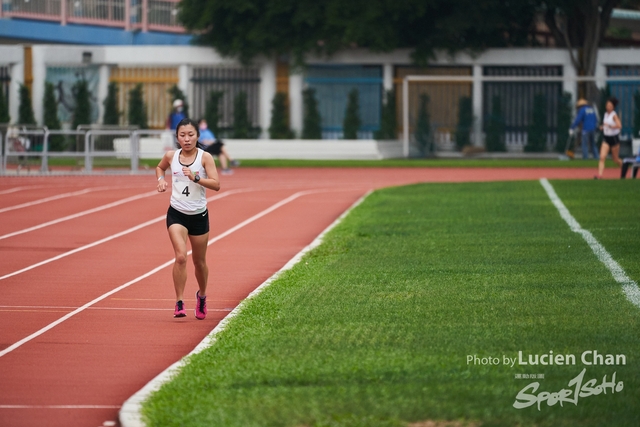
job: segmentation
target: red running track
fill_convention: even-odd
[[[32,426],[88,426],[117,425],[118,412],[123,402],[171,364],[190,352],[239,302],[298,253],[343,212],[370,189],[421,182],[443,182],[591,178],[594,171],[583,169],[259,169],[241,168],[233,176],[223,176],[220,193],[208,192],[212,242],[207,256],[210,269],[209,316],[202,322],[193,317],[194,300],[186,299],[188,318],[173,319],[174,292],[171,278],[172,252],[164,222],[169,194],[156,194],[154,176],[22,177],[0,177],[0,340],[0,425],[5,427]],[[197,289],[191,265],[186,295],[194,294]],[[608,177],[615,178],[618,171],[608,170]]]

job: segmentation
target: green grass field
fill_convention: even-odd
[[[251,301],[218,337],[216,345],[194,356],[180,374],[143,404],[143,413],[148,426],[427,426],[426,421],[458,421],[449,425],[501,426],[640,426],[640,308],[627,301],[620,287],[579,234],[573,233],[561,218],[538,181],[516,182],[416,185],[380,190],[371,195],[324,238],[324,242]],[[640,280],[640,199],[636,180],[580,181],[551,181],[554,188],[574,217],[600,241],[634,281]],[[614,372],[624,388],[619,392],[581,397],[576,405],[570,403],[513,408],[516,395],[531,382],[540,382],[538,393],[565,390],[584,367],[586,380],[609,381]],[[520,350],[524,356],[553,354],[576,355],[576,365],[504,366],[504,356],[515,358]],[[626,356],[625,366],[584,366],[579,357],[584,350]],[[496,365],[467,363],[472,356],[498,358]]]

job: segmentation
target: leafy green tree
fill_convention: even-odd
[[[473,118],[472,101],[471,97],[465,96],[459,98],[458,121],[455,138],[456,140],[456,146],[458,150],[462,150],[466,146],[471,145],[471,132],[473,124]]]
[[[565,152],[566,142],[569,136],[569,131],[572,120],[572,112],[573,108],[572,103],[572,97],[570,93],[564,92],[559,99],[557,119],[557,141],[555,147],[555,151],[561,153]]]
[[[30,124],[35,125],[36,123],[31,100],[31,96],[29,88],[21,83],[19,91],[19,100],[20,98],[18,124]]]
[[[358,131],[361,125],[359,101],[359,94],[358,90],[354,88],[349,92],[347,105],[343,122],[343,133],[344,139],[358,139]]]
[[[485,142],[486,150],[490,152],[506,152],[505,133],[506,128],[504,115],[502,109],[500,96],[494,96],[492,103],[491,113],[487,119],[486,130],[486,140]]]
[[[55,96],[55,87],[53,83],[49,82],[45,82],[45,92],[43,101],[44,125],[50,130],[57,130],[61,129],[61,123],[58,117],[58,105]],[[64,135],[51,135],[49,138],[49,151],[63,151],[66,145]]]
[[[142,83],[139,83],[129,91],[128,120],[128,125],[136,125],[141,129],[148,129],[148,121],[147,108],[143,96],[143,87]]]
[[[186,99],[186,96],[182,91],[177,85],[173,85],[168,91],[170,94],[172,103],[177,99],[179,99],[183,101],[183,112],[185,116],[185,117],[189,117],[189,106]]]
[[[323,1],[307,0],[288,1],[284,0],[182,0],[179,18],[188,30],[198,34],[197,42],[214,48],[223,55],[238,57],[245,63],[260,55],[274,56],[288,53],[301,64],[306,53],[328,54],[356,46],[375,51],[389,51],[399,48],[412,48],[415,61],[424,63],[439,49],[458,51],[463,49],[476,50],[492,47],[529,45],[531,29],[538,10],[538,1],[504,2],[500,0],[409,0],[398,2],[383,0],[327,0]]]
[[[315,97],[315,89],[311,88],[307,88],[303,92],[304,115],[303,120],[302,139],[322,139],[322,135],[321,118],[318,107],[318,103]]]
[[[74,98],[75,104],[72,117],[72,129],[76,129],[80,125],[84,125],[91,124],[91,105],[90,98],[91,94],[89,88],[88,82],[84,79],[80,79],[72,86],[72,94]]]
[[[206,103],[205,109],[204,118],[207,122],[208,126],[211,131],[216,137],[220,137],[219,132],[220,131],[219,124],[220,118],[219,105],[224,93],[221,91],[210,91],[209,96]]]
[[[430,155],[434,150],[433,138],[430,121],[429,106],[430,97],[426,94],[421,94],[419,98],[419,107],[415,133],[415,138],[421,153],[425,156]]]
[[[234,102],[234,119],[232,137],[238,139],[244,139],[251,138],[251,124],[249,120],[247,105],[248,105],[247,96],[246,92],[242,91],[236,95]]]
[[[272,103],[271,125],[269,126],[270,139],[294,139],[294,134],[288,124],[288,119],[287,96],[285,93],[279,92],[275,94]]]
[[[582,76],[595,76],[598,52],[609,26],[613,9],[622,3],[637,8],[638,4],[636,0],[629,1],[615,0],[536,0],[537,7],[541,14],[554,39],[556,46],[566,48],[568,52],[577,75]],[[580,83],[579,88],[579,97],[585,98],[591,102],[595,102],[598,94],[594,83]]]
[[[10,123],[10,116],[8,102],[8,98],[7,94],[5,94],[3,89],[1,85],[0,86],[0,123]]]
[[[103,124],[108,125],[118,125],[120,122],[120,117],[122,113],[118,109],[118,92],[119,88],[116,82],[110,82],[108,86],[108,90],[107,95],[103,103],[104,107]]]
[[[375,134],[375,139],[380,140],[393,140],[397,139],[397,124],[396,99],[395,90],[386,91],[385,95],[386,101],[382,108],[380,129]]]
[[[524,152],[542,152],[546,151],[547,135],[548,130],[547,119],[547,99],[545,95],[539,93],[534,96],[533,103],[533,111],[532,120],[527,133],[527,143],[524,148]]]

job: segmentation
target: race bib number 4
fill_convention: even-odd
[[[197,184],[187,179],[175,181],[173,188],[173,195],[175,199],[182,200],[194,200],[197,196],[198,193]]]

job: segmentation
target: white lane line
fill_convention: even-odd
[[[124,284],[109,291],[78,308],[19,341],[6,348],[0,352],[0,357],[2,357],[60,324],[72,317],[80,313],[99,302],[120,291],[151,276],[174,263],[174,259],[171,259],[146,273]],[[284,205],[304,195],[320,192],[325,192],[328,190],[320,190],[316,191],[302,191],[286,198],[235,226],[208,241],[209,245],[248,225]],[[192,251],[190,249],[187,254],[190,255]]]
[[[539,180],[552,202],[558,210],[561,216],[569,226],[572,231],[581,235],[588,244],[597,257],[609,270],[616,281],[622,285],[623,291],[628,300],[633,304],[640,307],[640,289],[637,283],[627,276],[624,270],[612,257],[607,251],[588,230],[582,228],[563,203],[551,185],[545,177]]]
[[[0,276],[0,281],[23,273],[74,254],[91,248],[115,239],[131,233],[165,219],[167,215],[162,215],[146,222],[94,242],[42,261],[19,270]],[[230,190],[230,191],[208,198],[207,201],[213,201],[235,193],[247,191],[248,190]]]
[[[9,189],[0,191],[0,195],[7,194],[24,190],[30,188],[28,187],[16,187]],[[37,187],[33,187],[31,188],[35,188]]]
[[[159,389],[165,383],[170,381],[185,365],[189,357],[215,344],[218,334],[226,328],[230,320],[240,314],[249,301],[263,291],[285,271],[292,268],[310,251],[321,244],[325,235],[342,221],[351,211],[365,200],[373,192],[370,190],[352,205],[331,224],[324,230],[307,246],[298,253],[280,269],[253,291],[224,318],[218,324],[189,354],[163,371],[132,396],[123,404],[119,414],[119,419],[122,427],[145,427],[140,411],[143,402],[155,391]]]
[[[0,405],[0,409],[118,409],[121,407],[118,405]]]
[[[51,201],[57,200],[61,199],[80,195],[95,191],[100,191],[114,187],[96,187],[94,188],[88,188],[74,192],[66,193],[61,194],[29,202],[0,209],[0,213],[3,213],[9,211],[33,206]]]
[[[104,210],[124,204],[133,201],[159,194],[155,191],[152,192],[144,193],[133,196],[94,208],[47,222],[0,236],[0,240],[12,237],[40,229],[66,221],[74,219]]]

